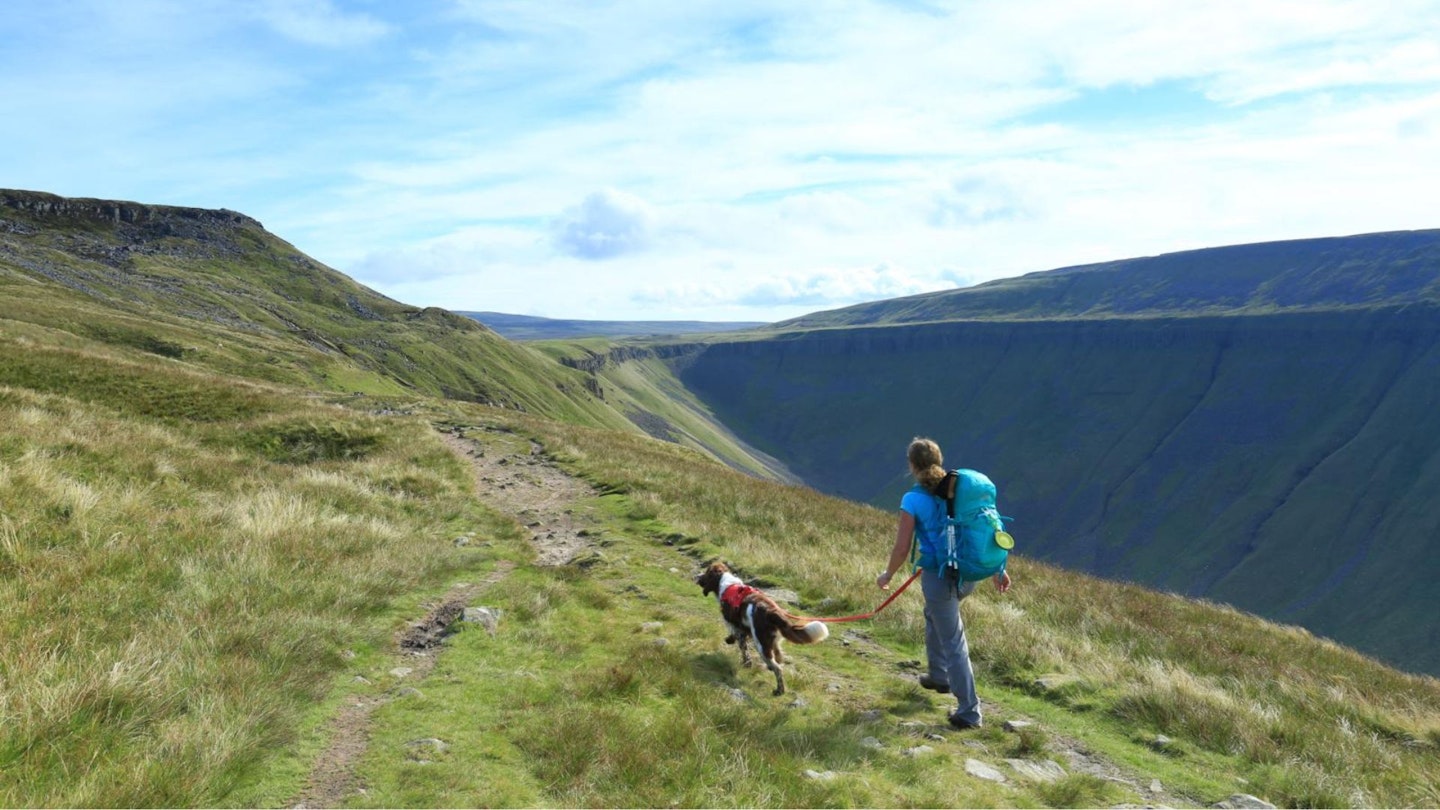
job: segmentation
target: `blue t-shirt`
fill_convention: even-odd
[[[901,509],[914,517],[916,522],[915,535],[919,544],[919,567],[935,570],[945,545],[944,532],[946,512],[945,501],[933,495],[921,485],[917,484],[902,496]]]

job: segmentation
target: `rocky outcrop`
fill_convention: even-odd
[[[623,346],[615,346],[604,352],[598,352],[588,349],[581,349],[582,353],[578,356],[560,357],[559,362],[566,366],[592,374],[597,374],[608,366],[621,364],[629,361],[653,358],[672,361],[695,354],[705,347],[705,344],[695,343],[667,344]]]
[[[138,225],[151,225],[168,222],[191,222],[207,226],[242,226],[262,228],[259,222],[243,214],[225,209],[211,209],[150,205],[132,202],[81,198],[68,198],[42,192],[15,190],[0,190],[0,205],[37,217],[63,218]]]

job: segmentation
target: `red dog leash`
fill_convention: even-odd
[[[916,570],[914,574],[908,579],[893,593],[873,611],[864,614],[835,618],[807,618],[802,621],[818,621],[826,623],[841,623],[864,620],[872,618],[883,610],[903,592],[916,579],[920,576],[922,570]]]

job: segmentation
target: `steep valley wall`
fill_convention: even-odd
[[[1064,566],[1230,604],[1279,621],[1295,623],[1408,669],[1440,674],[1440,407],[1440,312],[1428,305],[1396,308],[1239,317],[965,323],[825,330],[709,345],[674,365],[676,373],[740,438],[778,458],[816,489],[892,509],[908,484],[903,449],[912,435],[932,435],[946,449],[948,465],[983,469],[995,480],[1023,553]],[[882,559],[889,538],[863,538]]]

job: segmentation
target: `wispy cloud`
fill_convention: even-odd
[[[238,208],[316,257],[397,298],[417,304],[580,317],[775,319],[870,298],[900,295],[1063,265],[1237,242],[1428,226],[1440,204],[1440,7],[1424,1],[1284,0],[1262,3],[1005,0],[917,3],[840,0],[817,5],[738,0],[690,3],[481,0],[267,0],[243,5],[209,0],[19,0],[0,29],[0,85],[10,122],[0,168],[5,183],[61,193]]]
[[[392,27],[366,13],[342,10],[331,0],[262,0],[252,4],[252,11],[259,19],[282,35],[304,44],[338,48],[370,44],[390,31]]]

